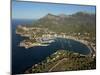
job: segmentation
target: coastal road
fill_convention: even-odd
[[[55,68],[61,63],[64,61],[67,61],[68,59],[69,58],[64,58],[60,60],[59,61],[59,62],[48,71],[50,72]]]

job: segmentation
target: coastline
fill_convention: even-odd
[[[32,65],[32,67],[31,67],[27,69],[26,69],[24,73],[28,74],[31,73],[29,74],[33,73],[37,73],[38,72],[38,73],[49,72],[55,72],[56,69],[59,69],[60,71],[71,71],[75,70],[74,67],[75,65],[73,61],[74,66],[73,67],[69,67],[71,66],[71,62],[70,64],[69,61],[74,60],[74,61],[78,60],[78,62],[81,61],[81,59],[84,59],[84,62],[82,61],[82,63],[87,62],[85,61],[89,62],[86,64],[88,64],[94,61],[95,58],[92,58],[88,56],[83,56],[77,53],[69,52],[65,50],[59,50],[57,51],[48,57],[44,60],[39,63]],[[67,66],[66,67],[64,66],[66,69],[66,70],[64,68],[64,70],[60,68],[56,68],[59,67],[63,64],[65,63],[65,61],[67,65],[69,64],[69,66]],[[79,64],[81,64],[80,65],[77,65],[76,63],[77,67],[79,67],[79,69],[77,68],[79,70],[86,70],[81,68],[81,66],[79,66],[82,65],[83,64],[77,63]],[[43,65],[47,65],[49,67],[44,66],[46,67],[40,70],[38,71],[36,71],[40,68],[42,68]],[[91,66],[90,65],[86,67],[89,71],[91,69],[88,67],[92,67]],[[70,53],[70,58],[69,56]],[[80,59],[76,59],[77,58],[78,58]],[[50,65],[51,64],[53,65]],[[46,71],[45,69],[46,68]]]
[[[37,46],[47,46],[51,43],[54,42],[54,39],[58,38],[71,39],[81,43],[85,45],[89,48],[90,52],[88,55],[88,56],[95,57],[96,56],[95,53],[95,47],[92,46],[92,43],[82,39],[77,38],[79,37],[69,36],[64,33],[58,34],[54,32],[52,33],[54,34],[49,33],[46,35],[45,36],[45,31],[44,34],[41,35],[41,37],[35,37],[36,42],[31,42],[29,41],[25,42],[25,40],[21,42],[20,42],[19,46],[22,47],[27,48],[25,49]],[[22,37],[28,37],[30,41],[31,40],[34,39],[30,36],[32,35],[28,33],[29,31],[29,30],[34,29],[39,30],[43,30],[41,28],[31,27],[31,29],[30,28],[26,28],[25,26],[18,25],[18,28],[24,30],[22,31],[27,31],[27,34],[24,33],[24,34],[20,32],[19,33],[17,29],[16,32],[16,34],[20,35]],[[48,40],[40,41],[44,39],[45,38]],[[44,44],[45,42],[49,44]],[[51,39],[52,37],[53,41]],[[82,55],[84,56],[83,53]],[[47,28],[47,30],[48,30],[48,29]],[[35,33],[35,32],[34,31],[34,33]],[[53,42],[50,42],[51,41]],[[43,42],[44,42],[44,43],[43,44]],[[25,45],[25,43],[26,43],[26,44]]]

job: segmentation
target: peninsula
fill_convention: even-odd
[[[21,41],[18,45],[18,46],[23,47],[27,49],[28,48],[39,46],[48,46],[52,43],[54,43],[57,38],[61,38],[74,40],[81,43],[85,45],[89,48],[90,52],[88,55],[85,55],[69,51],[63,50],[59,50],[53,54],[49,56],[44,60],[39,63],[35,64],[30,68],[25,71],[25,73],[29,73],[46,72],[63,71],[78,70],[95,69],[96,67],[96,44],[95,23],[95,14],[91,14],[79,12],[76,13],[71,15],[63,15],[65,16],[60,15],[56,15],[48,14],[42,18],[36,21],[34,24],[30,25],[18,25],[16,29],[16,34],[22,36],[20,37],[24,37],[23,41]]]

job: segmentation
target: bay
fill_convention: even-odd
[[[60,38],[55,39],[55,42],[52,43],[48,46],[44,46],[44,47],[42,46],[38,47],[34,47],[27,49],[20,47],[18,45],[24,38],[20,36],[15,33],[17,25],[22,24],[30,24],[34,21],[32,20],[12,20],[12,26],[11,24],[12,32],[12,73],[15,74],[19,74],[23,73],[26,69],[31,67],[32,65],[40,62],[44,60],[45,60],[45,58],[49,56],[58,50],[67,50],[82,54],[87,55],[85,54],[89,54],[90,51],[87,46],[81,43],[70,39],[66,39]]]

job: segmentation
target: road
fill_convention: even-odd
[[[62,60],[58,60],[60,61],[48,71],[50,72],[55,68],[61,63],[63,62],[61,61],[67,61],[69,59],[67,58],[63,58]]]

